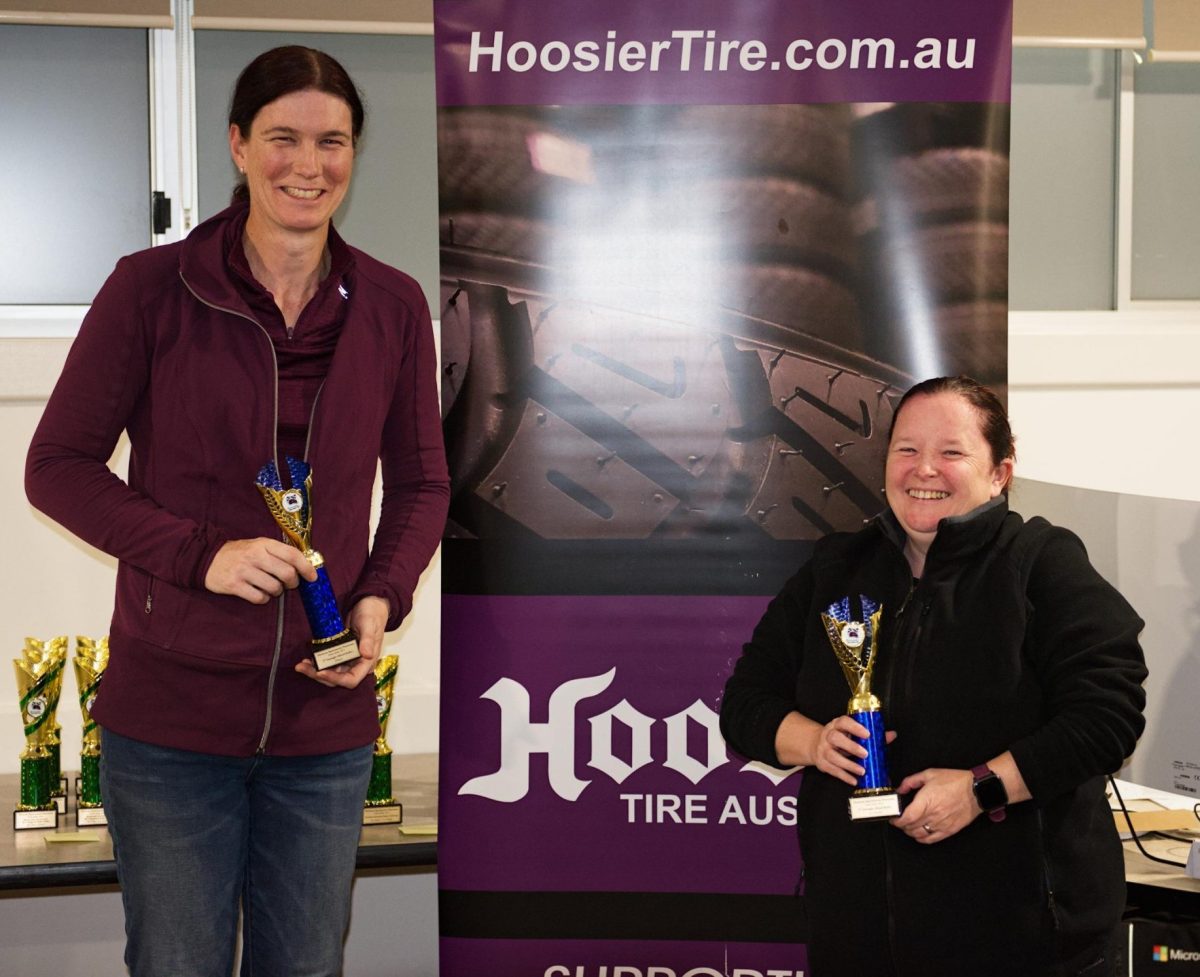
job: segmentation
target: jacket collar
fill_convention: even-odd
[[[192,230],[183,241],[180,259],[180,274],[186,286],[202,302],[256,321],[256,316],[239,289],[232,272],[229,251],[232,242],[239,244],[249,211],[249,203],[238,201],[204,221]],[[331,257],[330,278],[340,277],[349,273],[354,264],[353,253],[331,224],[329,229],[328,244]]]
[[[939,522],[937,532],[928,554],[926,565],[952,561],[974,553],[991,542],[999,531],[1009,511],[1007,496],[1001,495],[964,514],[945,518]],[[906,541],[906,534],[890,508],[875,517],[875,523],[883,535],[902,552]]]

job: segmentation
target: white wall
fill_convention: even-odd
[[[1009,313],[1009,409],[1017,439],[1018,475],[1047,482],[1107,491],[1188,500],[1200,500],[1200,453],[1196,452],[1194,428],[1200,416],[1200,309],[1165,308],[1120,312]]]

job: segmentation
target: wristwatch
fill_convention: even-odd
[[[1008,797],[1006,789],[1000,777],[985,764],[981,764],[972,768],[973,784],[973,792],[981,808],[994,823],[1005,820]]]

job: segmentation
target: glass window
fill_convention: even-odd
[[[0,209],[6,229],[0,237],[0,304],[88,304],[121,255],[150,246],[148,50],[146,30],[49,26],[0,25],[0,131],[3,135],[5,175],[0,182]]]
[[[199,213],[203,220],[226,206],[237,174],[229,157],[227,134],[228,101],[238,73],[259,53],[282,44],[300,44],[324,50],[342,62],[365,95],[367,118],[350,192],[335,222],[347,242],[416,277],[433,309],[437,308],[438,258],[435,88],[433,66],[433,38],[424,36],[201,31],[195,34]]]
[[[1136,299],[1200,299],[1200,284],[1196,271],[1200,256],[1200,169],[1196,162],[1200,157],[1200,65],[1155,63],[1138,66],[1135,75],[1133,228],[1132,235],[1133,259],[1132,297]]]
[[[1011,127],[1010,246],[1010,308],[1022,310],[1111,309],[1114,303],[1115,163],[1117,148],[1116,116],[1119,54],[1112,51],[1057,49],[1014,49]]]

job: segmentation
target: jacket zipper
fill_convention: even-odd
[[[907,635],[903,623],[912,611],[913,601],[918,585],[908,572],[909,582],[908,589],[894,619],[897,630],[897,639],[892,645],[893,652],[898,652],[901,648],[901,639],[908,638],[902,642],[904,648],[913,647],[921,632],[924,610],[928,610],[928,601],[923,609],[915,630],[911,635]],[[895,950],[897,939],[895,918],[891,908],[893,887],[892,864],[887,834],[885,834],[882,845],[885,867],[885,889],[887,896],[887,918],[889,963],[894,972],[896,955]],[[893,685],[899,669],[889,667],[882,695],[883,706],[886,714],[887,704],[891,697]],[[904,570],[908,570],[906,562]]]
[[[279,404],[278,362],[269,333],[256,319],[236,310],[225,308],[208,301],[195,292],[181,270],[180,277],[188,291],[204,305],[212,309],[244,319],[257,327],[266,340],[272,358],[274,385],[274,401],[272,435],[272,460],[278,465],[278,426]],[[281,654],[284,629],[285,593],[278,598],[277,628],[268,681],[264,722],[256,753],[263,754],[273,720],[273,695]],[[147,608],[149,613],[150,601],[148,597]]]
[[[902,626],[916,590],[916,584],[910,579],[908,590],[894,618],[897,634],[897,639],[892,645],[893,651],[898,651],[900,647],[899,638],[903,635]],[[881,698],[884,705],[890,700],[895,676],[897,671],[894,667],[888,669]]]
[[[885,868],[885,889],[887,900],[888,953],[891,958],[891,968],[894,972],[896,936],[896,927],[894,915],[891,909],[893,885],[892,861],[890,857],[890,847],[885,833],[882,846]],[[910,605],[916,585],[910,581],[909,588],[895,618],[898,630]],[[890,697],[896,668],[889,668],[882,699],[885,709]],[[898,640],[892,647],[899,648]]]
[[[314,398],[312,407],[310,411],[310,417],[306,437],[304,453],[304,460],[307,462],[309,455],[316,412],[319,401],[325,385],[324,379],[318,388]]]
[[[1039,809],[1036,813],[1039,836],[1039,842],[1040,858],[1044,883],[1046,888],[1047,908],[1053,930],[1053,939],[1057,943],[1061,927],[1054,886],[1045,852],[1045,828],[1043,812]]]
[[[905,701],[911,701],[911,687],[914,671],[912,659],[920,645],[925,620],[932,604],[932,597],[926,597],[920,606],[917,616],[915,627],[906,645],[910,654],[906,656],[904,677],[905,681],[902,692]]]

